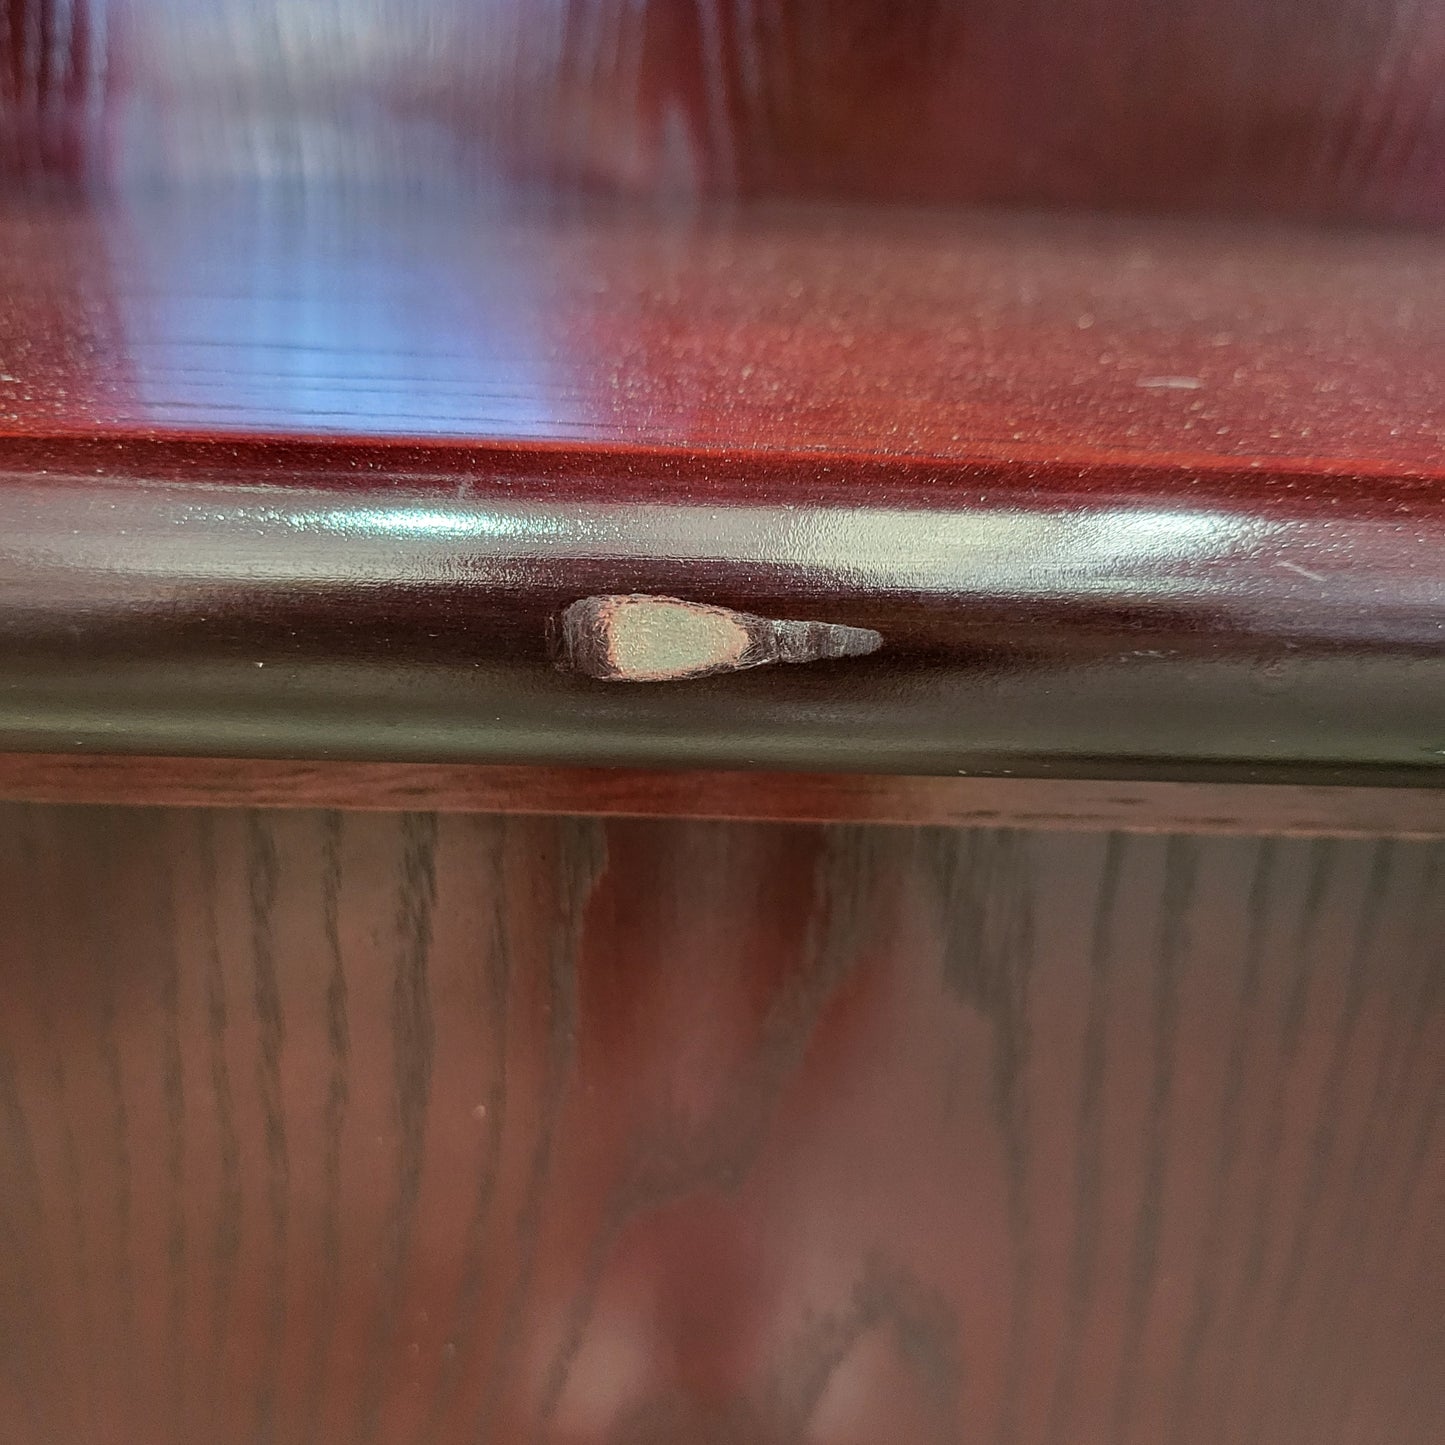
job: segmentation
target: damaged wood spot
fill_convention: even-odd
[[[666,596],[635,594],[588,597],[572,604],[562,613],[554,641],[558,667],[598,679],[613,681],[674,681],[751,668],[777,662],[795,663],[867,655],[882,646],[882,636],[874,630],[821,622],[775,620]]]

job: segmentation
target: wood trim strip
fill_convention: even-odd
[[[727,820],[1026,827],[1042,829],[1431,838],[1445,836],[1445,789],[1259,784],[1147,782],[579,768],[492,765],[218,759],[98,755],[4,754],[0,756],[0,798],[36,803],[394,810],[655,817],[676,816]]]

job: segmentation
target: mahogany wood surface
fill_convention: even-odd
[[[50,755],[0,753],[0,800],[34,803],[437,811],[830,823],[853,823],[1244,835],[1430,838],[1445,836],[1445,790],[1433,788],[1321,786],[1173,782],[682,770],[163,757],[88,754]]]
[[[1237,484],[1267,492],[1274,476],[1438,477],[1445,406],[1440,385],[1445,263],[1434,233],[1039,212],[770,202],[734,206],[624,205],[568,196],[439,186],[416,192],[323,177],[312,181],[0,192],[0,302],[9,349],[0,383],[0,430],[19,436],[399,439],[756,454],[1156,469],[1186,493],[1196,472],[1248,473]]]
[[[1445,1272],[1445,1012],[1439,844],[371,814],[10,807],[0,815],[0,987],[0,1434],[9,1442],[644,1442],[1267,1442],[1271,1445],[1435,1445],[1445,1424],[1440,1351]]]
[[[16,750],[886,771],[1399,783],[1440,777],[1445,613],[1441,250],[1431,238],[1155,222],[797,207],[689,214],[458,196],[401,204],[381,190],[256,189],[14,200],[1,217],[4,329],[15,340],[0,387],[0,745]],[[611,685],[556,672],[547,633],[579,597],[639,592],[879,631],[876,655],[676,683]]]
[[[0,862],[0,1441],[7,1445],[852,1445],[1435,1445],[1445,1434],[1445,842],[1445,257],[1437,234],[1388,227],[1445,220],[1445,8],[1415,0],[0,0],[0,799]],[[578,599],[639,594],[878,632],[876,653],[677,683],[607,683],[556,669],[556,620]]]
[[[1430,0],[717,0],[5,0],[0,6],[0,169],[12,175],[144,180],[249,175],[380,177],[406,186],[444,174],[448,185],[484,185],[493,177],[640,196],[800,195],[942,202],[981,200],[1427,221],[1445,219],[1445,106],[1440,102],[1445,12]]]

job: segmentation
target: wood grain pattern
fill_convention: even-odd
[[[8,936],[0,1033],[0,1425],[7,1440],[184,1441],[731,1441],[1236,1442],[1431,1445],[1445,1424],[1439,1333],[1445,1273],[1445,1013],[1440,846],[1385,840],[1166,837],[450,816],[8,808],[0,816],[0,901]]]
[[[86,755],[0,754],[0,800],[35,803],[438,811],[827,823],[834,822],[1245,835],[1445,837],[1445,789],[1053,779],[565,768]]]
[[[109,0],[0,0],[0,178],[11,184],[20,178],[65,176],[74,179],[96,174],[103,164],[108,123],[106,112],[111,51],[108,21],[112,6]]]
[[[936,202],[976,199],[1438,221],[1445,127],[1439,84],[1445,22],[1430,0],[1110,0],[911,0],[905,8],[880,0],[313,0],[8,0],[0,10],[2,161],[19,174],[91,173],[150,181],[243,176],[341,177],[413,188],[439,181],[482,188],[497,177],[640,196],[837,195]]]

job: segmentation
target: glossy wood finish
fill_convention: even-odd
[[[1441,475],[1445,260],[1434,235],[1016,213],[783,204],[706,210],[599,206],[574,198],[444,190],[415,196],[327,182],[5,197],[0,203],[0,306],[12,347],[0,372],[0,430],[21,435],[387,438],[566,444],[568,448],[810,455],[861,491],[870,473],[841,470],[875,458],[1146,467],[1187,497],[1198,469],[1266,472],[1239,485],[1268,493],[1271,474]]]
[[[96,755],[0,754],[0,800],[35,803],[438,811],[759,821],[1005,827],[1059,830],[1432,839],[1445,836],[1445,790],[1434,788],[1319,786],[842,774],[297,761]]]
[[[62,466],[17,465],[0,477],[0,529],[6,576],[0,738],[10,748],[280,756],[993,772],[1405,781],[1440,771],[1444,514],[1434,482],[1355,490],[1355,515],[1338,507],[1343,483],[1296,490],[1229,473],[1177,500],[1160,481],[1091,475],[958,467],[923,490],[914,469],[832,478],[814,464],[719,463],[692,477],[663,462],[647,480],[617,460],[609,477],[576,476],[570,458],[452,454],[429,476],[346,469],[322,486],[242,470],[246,454],[220,447],[146,459],[127,446],[104,477],[60,451]],[[618,686],[556,670],[547,643],[556,618],[573,600],[622,586],[752,611],[876,629],[885,641],[873,656],[676,683]]]
[[[608,764],[1400,782],[1440,773],[1445,610],[1441,254],[1433,241],[1098,221],[802,210],[657,218],[553,205],[425,204],[270,189],[260,193],[17,205],[4,223],[7,329],[26,340],[10,366],[0,469],[0,743],[11,749]],[[557,674],[547,654],[547,628],[578,597],[633,590],[879,631],[877,655],[627,691]]]
[[[989,1445],[1434,1445],[1445,1432],[1444,853],[1445,818],[1444,261],[1433,235],[899,208],[896,201],[1004,200],[1387,221],[1445,219],[1442,10],[1414,0],[959,0],[0,0],[0,749],[0,796],[177,801],[185,810],[0,806],[0,1432],[17,1445],[451,1445],[982,1441]],[[684,683],[613,685],[557,671],[546,640],[578,598],[641,593],[878,633],[877,653]],[[819,820],[804,827],[635,818],[664,813]],[[839,821],[1022,824],[1048,831],[838,826]],[[451,811],[316,813],[316,802]]]
[[[936,201],[993,200],[1429,220],[1445,217],[1445,109],[1439,101],[1445,17],[1426,0],[964,0],[513,0],[8,0],[0,9],[0,156],[12,172],[152,180],[243,175],[354,176],[410,187],[437,179],[479,187],[495,176],[639,195],[823,195]]]
[[[172,1441],[722,1441],[1235,1442],[1434,1445],[1445,1423],[1439,1335],[1445,1278],[1445,1014],[1439,845],[409,816],[9,808],[0,817],[0,906],[8,931],[0,1022],[0,1430],[17,1445],[58,1439],[148,1445]]]

